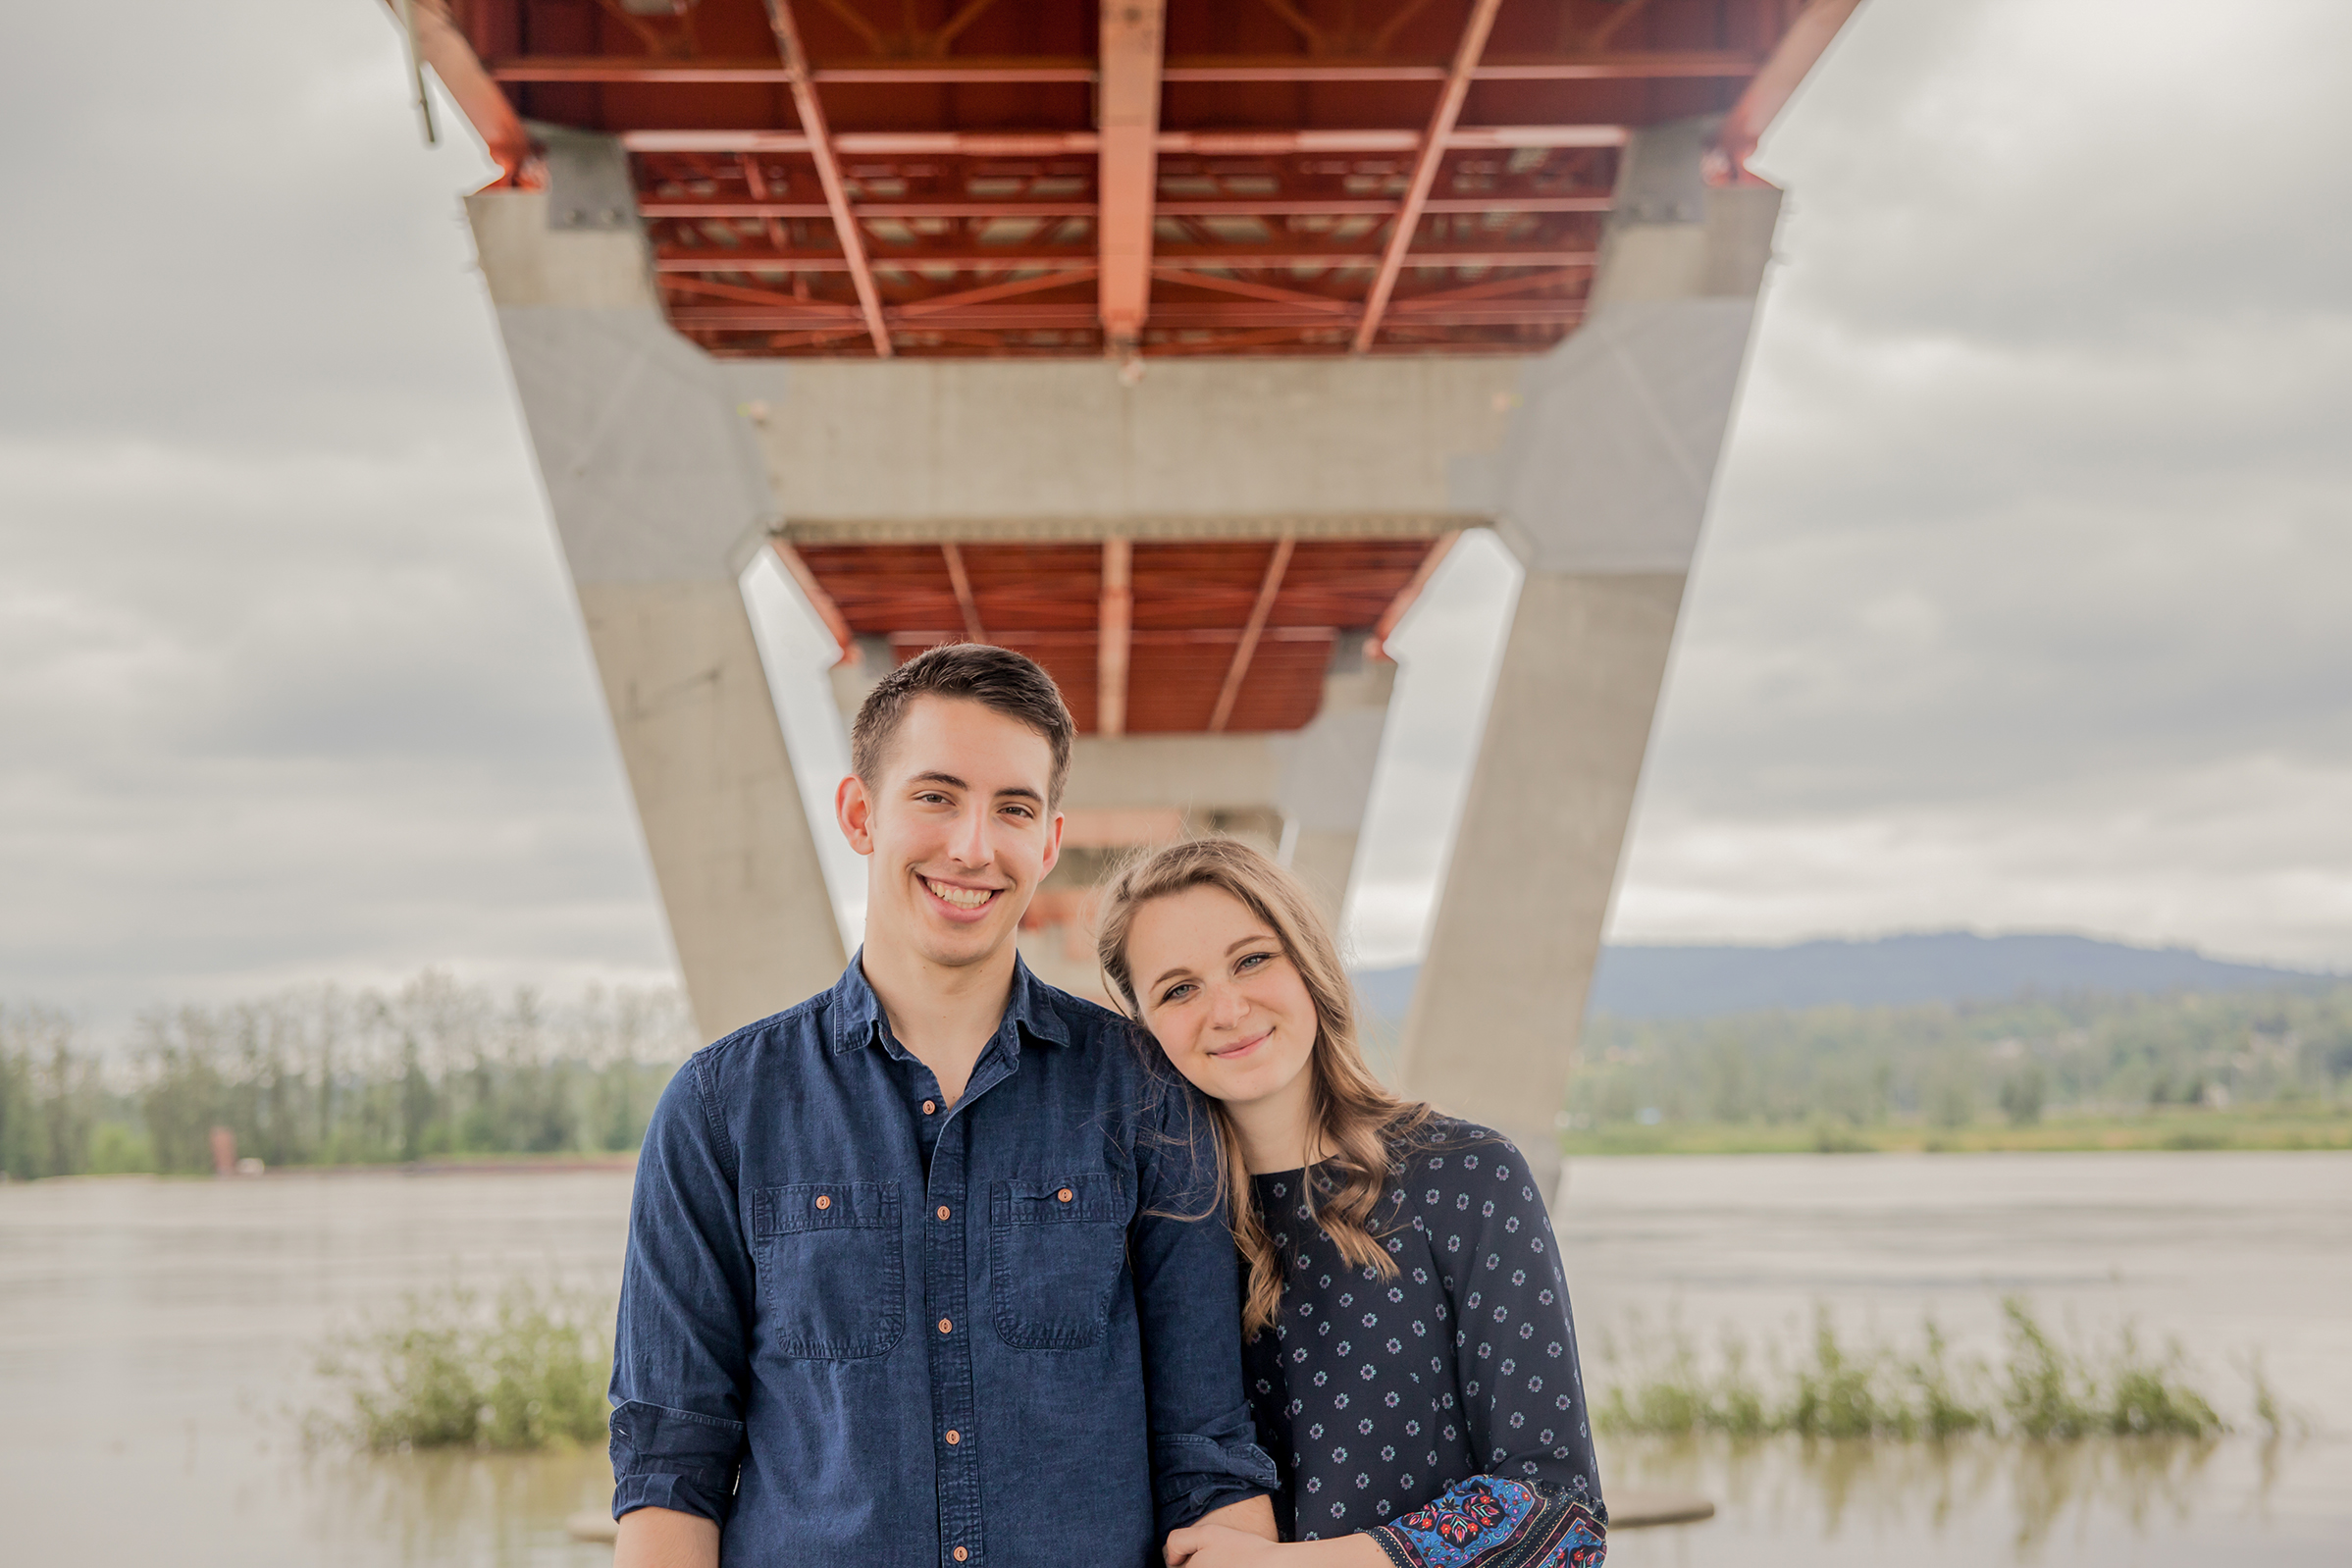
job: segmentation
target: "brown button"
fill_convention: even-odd
[[[960,1443],[960,1433],[954,1430],[949,1430],[945,1435],[945,1439],[951,1446]]]
[[[952,1555],[954,1559],[959,1562],[967,1561],[968,1554],[966,1547],[960,1545],[954,1548]]]
[[[830,1195],[820,1194],[815,1198],[814,1206],[820,1211],[828,1209],[831,1203]]]
[[[943,1222],[949,1220],[952,1212],[948,1206],[942,1205],[937,1209],[936,1214],[937,1219]]]
[[[938,1324],[939,1332],[944,1334],[951,1333],[953,1328],[952,1319],[942,1318]]]
[[[1073,1194],[1071,1189],[1065,1187],[1058,1192],[1057,1196],[1060,1201],[1066,1203],[1072,1201]]]
[[[937,1108],[934,1101],[926,1099],[921,1106],[923,1114],[927,1116],[935,1114]]]

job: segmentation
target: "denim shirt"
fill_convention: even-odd
[[[1255,1435],[1242,1382],[1235,1253],[1216,1198],[1206,1118],[1187,1087],[1135,1049],[1118,1016],[1045,985],[1018,965],[1007,1010],[958,1104],[945,1107],[934,1076],[896,1042],[857,960],[832,990],[695,1053],[655,1109],[638,1166],[611,1380],[615,1517],[651,1504],[720,1522],[723,1563],[858,1563],[863,1568],[1153,1564],[1166,1532],[1278,1485]]]

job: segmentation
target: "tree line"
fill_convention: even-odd
[[[2326,1105],[2352,1094],[2352,983],[2311,990],[2119,997],[2099,995],[2028,996],[1999,1004],[1771,1011],[1699,1019],[1591,1019],[1570,1091],[1568,1111],[1588,1124],[1620,1122],[1804,1123],[1832,1119],[1860,1126],[1906,1118],[1952,1128],[1996,1116],[2021,1125],[2054,1112],[2115,1116],[2172,1106]]]
[[[390,991],[315,987],[218,1005],[191,1004],[149,1011],[112,1050],[87,1042],[68,1014],[37,1006],[0,1006],[0,1172],[13,1178],[137,1172],[201,1173],[215,1169],[215,1128],[227,1128],[237,1155],[276,1167],[378,1164],[473,1155],[616,1152],[636,1149],[655,1099],[696,1038],[676,991],[592,988],[576,1001],[555,1005],[529,988],[503,996],[431,971]]]

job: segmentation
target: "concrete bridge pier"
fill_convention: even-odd
[[[1741,379],[1758,290],[1770,255],[1780,193],[1766,184],[1712,185],[1703,177],[1715,122],[1690,119],[1637,131],[1626,150],[1586,324],[1526,369],[1509,438],[1485,477],[1484,503],[1525,573],[1404,1042],[1399,1071],[1406,1088],[1510,1133],[1545,1173],[1557,1166],[1555,1128],[1689,570]]]

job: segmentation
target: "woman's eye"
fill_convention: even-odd
[[[1236,972],[1246,972],[1268,962],[1272,956],[1268,954],[1251,954],[1243,957],[1236,965]]]
[[[1188,983],[1172,986],[1169,991],[1163,994],[1162,1001],[1164,1005],[1180,999],[1195,988]]]

